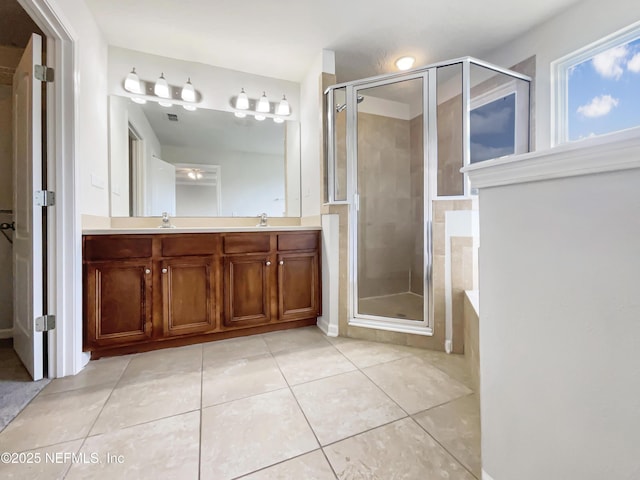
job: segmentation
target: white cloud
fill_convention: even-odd
[[[610,95],[601,95],[592,99],[590,103],[578,107],[577,112],[585,117],[592,118],[600,117],[608,114],[614,107],[618,105],[619,101],[618,99],[614,98]]]
[[[627,66],[628,70],[635,73],[640,73],[640,53],[637,53],[628,61]]]
[[[623,45],[612,48],[593,57],[592,63],[596,71],[602,76],[606,78],[610,78],[619,79],[624,72],[623,67],[626,58],[629,52],[626,45]]]

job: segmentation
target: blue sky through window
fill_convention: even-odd
[[[576,140],[620,130],[640,125],[640,38],[625,44],[614,47],[568,69],[568,116],[569,140]]]
[[[470,162],[472,163],[513,154],[515,150],[515,92],[480,106],[472,110],[470,116]]]

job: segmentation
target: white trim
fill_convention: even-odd
[[[541,151],[481,162],[465,167],[461,171],[468,174],[472,184],[476,188],[492,187],[599,173],[627,170],[640,168],[640,126],[627,130],[590,138]]]
[[[568,73],[571,68],[586,61],[599,54],[614,47],[640,39],[640,20],[620,30],[587,45],[550,63],[551,79],[551,120],[550,124],[551,130],[551,147],[569,142],[568,135]]]
[[[78,373],[89,359],[82,351],[82,298],[81,223],[75,200],[76,187],[79,183],[79,171],[75,167],[75,155],[78,139],[75,133],[75,120],[77,116],[77,82],[79,78],[79,64],[78,51],[75,47],[78,37],[61,11],[61,7],[50,0],[19,0],[20,4],[47,37],[47,64],[55,69],[55,81],[47,85],[47,122],[48,136],[47,140],[49,187],[56,192],[56,207],[49,212],[49,240],[48,245],[49,267],[49,313],[55,313],[58,320],[56,328],[48,333],[49,357],[49,377],[54,378]]]
[[[320,330],[327,336],[332,337],[336,337],[339,335],[338,326],[337,324],[331,322],[324,316],[320,316],[317,320],[317,325]]]
[[[482,480],[494,480],[483,468],[482,473]]]
[[[12,328],[9,328],[5,329],[0,329],[0,339],[5,339],[14,337],[13,336],[13,330]]]
[[[339,252],[339,215],[335,214],[326,214],[321,216],[322,230],[322,253],[321,257],[322,261],[322,309],[323,315],[318,318],[317,323],[318,327],[328,336],[338,336],[339,332],[339,297],[340,293]]]
[[[384,321],[385,317],[377,317],[378,319],[359,318],[351,318],[349,321],[349,326],[368,328],[402,333],[406,333],[427,336],[433,336],[433,329],[429,327],[419,326],[424,322],[414,321],[416,325],[414,326],[406,324],[400,324],[396,322],[388,321]]]

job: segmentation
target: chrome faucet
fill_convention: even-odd
[[[169,216],[168,212],[163,212],[162,215],[162,223],[160,226],[160,228],[175,228],[170,222]]]
[[[260,222],[258,226],[262,227],[266,227],[267,225],[267,215],[266,213],[262,213],[260,216]]]

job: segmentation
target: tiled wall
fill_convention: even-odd
[[[413,233],[411,188],[410,127],[409,121],[378,115],[358,113],[358,187],[360,198],[358,249],[358,285],[360,298],[394,294],[409,291],[411,266],[413,258]]]

